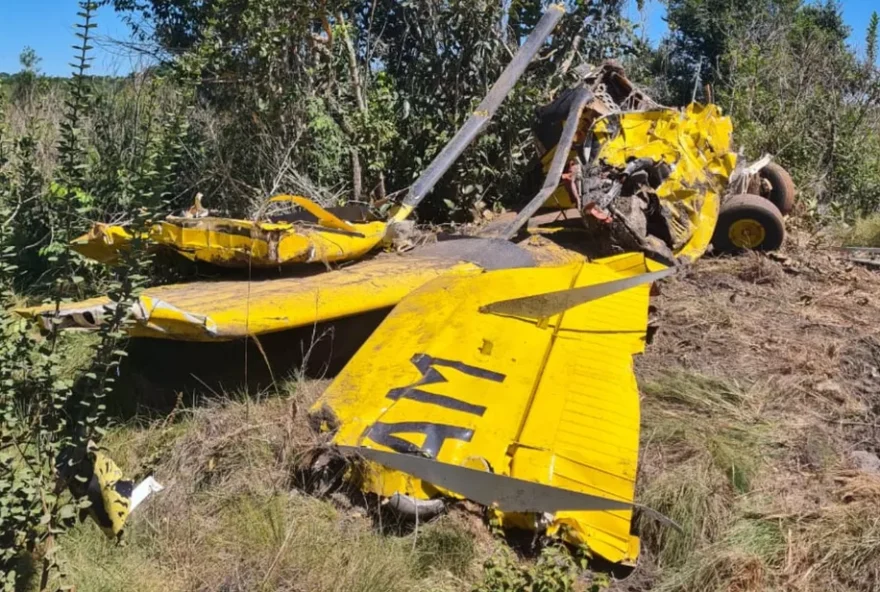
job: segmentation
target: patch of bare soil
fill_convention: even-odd
[[[880,500],[880,433],[880,272],[849,263],[841,253],[795,245],[781,254],[754,254],[733,258],[706,258],[664,284],[652,302],[657,333],[635,365],[642,390],[643,439],[638,498],[682,522],[684,536],[639,520],[645,554],[631,581],[614,584],[622,590],[880,590],[880,522],[873,511]]]

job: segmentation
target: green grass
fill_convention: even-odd
[[[643,543],[655,553],[659,564],[663,567],[678,567],[689,561],[696,549],[702,545],[710,544],[719,539],[730,520],[732,498],[721,473],[703,458],[695,458],[687,463],[668,469],[655,479],[640,493],[640,503],[653,509],[674,520],[682,529],[681,533],[644,516],[639,521],[640,533]]]
[[[736,382],[684,371],[668,371],[641,386],[648,403],[665,403],[667,408],[680,408],[690,412],[711,415],[725,414],[737,418],[742,418],[744,414],[750,414],[751,408],[757,398],[754,387],[748,388]]]
[[[69,582],[76,585],[76,589],[85,592],[117,592],[121,590],[181,590],[183,585],[169,565],[162,561],[161,543],[151,531],[149,525],[142,523],[129,530],[125,546],[117,546],[111,541],[90,521],[86,521],[75,528],[64,537],[61,544],[61,554]]]
[[[458,577],[463,577],[467,575],[473,564],[476,554],[475,542],[472,535],[449,518],[445,517],[434,523],[427,525],[418,532],[415,546],[417,566],[417,570],[420,575],[427,575],[434,571],[447,571]]]
[[[675,520],[683,528],[681,533],[645,518],[639,521],[643,543],[655,554],[662,570],[658,589],[671,591],[747,589],[763,579],[770,556],[776,554],[779,538],[763,524],[742,521],[747,499],[753,488],[753,483],[772,456],[770,452],[772,427],[766,423],[760,412],[762,403],[769,395],[763,388],[680,370],[664,372],[643,385],[643,448],[654,451],[664,464],[654,469],[652,476],[643,486],[639,501]]]
[[[685,459],[699,457],[727,478],[734,493],[743,494],[751,490],[751,483],[760,468],[761,460],[760,448],[766,444],[771,427],[763,421],[759,412],[762,400],[768,394],[754,385],[747,387],[732,381],[679,371],[664,373],[656,379],[645,383],[643,437],[646,441],[671,450],[677,457]]]
[[[384,537],[371,529],[368,521],[346,521],[329,502],[285,493],[262,498],[251,496],[228,500],[218,515],[219,523],[210,537],[210,544],[219,558],[226,557],[235,567],[225,569],[227,581],[214,578],[217,588],[227,582],[231,571],[240,584],[248,584],[242,589],[257,590],[277,590],[295,581],[302,589],[320,591],[343,590],[353,592],[369,592],[375,590],[402,591],[411,589],[415,585],[416,560],[406,540]]]

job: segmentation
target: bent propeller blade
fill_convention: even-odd
[[[423,457],[388,452],[366,448],[339,446],[340,451],[353,453],[393,469],[399,470],[433,484],[457,493],[473,501],[489,507],[494,506],[506,512],[518,512],[555,513],[559,511],[608,510],[630,510],[633,506],[629,503],[523,480],[507,476],[444,463]]]
[[[483,313],[500,314],[538,319],[545,318],[561,313],[576,306],[644,284],[653,282],[669,276],[676,272],[676,268],[669,268],[663,270],[622,279],[581,287],[496,302],[485,305],[479,309]]]

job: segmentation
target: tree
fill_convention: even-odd
[[[39,74],[39,65],[42,60],[33,48],[29,47],[25,47],[19,55],[19,62],[21,66],[21,70],[16,77],[16,83],[13,90],[13,94],[16,100],[20,100],[31,97],[36,88]]]
[[[404,189],[448,139],[503,69],[521,39],[534,27],[544,10],[541,0],[510,2],[452,0],[440,3],[429,0],[323,0],[319,2],[272,0],[257,2],[229,0],[195,3],[183,0],[113,0],[117,10],[146,17],[152,27],[139,31],[167,55],[169,67],[196,86],[200,98],[225,120],[209,158],[237,164],[232,172],[227,165],[199,178],[215,183],[205,194],[222,193],[231,210],[274,191],[321,192],[319,185],[358,199],[381,199],[387,190]],[[435,190],[430,206],[419,213],[448,213],[447,203],[464,214],[464,203],[510,196],[526,159],[532,108],[562,84],[573,65],[618,56],[629,48],[628,26],[621,15],[622,1],[569,1],[569,13],[555,32],[543,60],[536,63],[496,117],[494,124]]]
[[[869,67],[876,68],[877,64],[878,25],[880,25],[880,16],[876,11],[873,12],[867,29],[866,38],[866,61]]]

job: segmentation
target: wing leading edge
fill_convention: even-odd
[[[428,457],[442,464],[464,466],[608,500],[610,504],[596,511],[553,509],[547,532],[589,545],[593,551],[614,562],[635,560],[639,542],[629,533],[638,455],[639,418],[638,391],[632,367],[632,355],[643,351],[647,320],[650,274],[619,286],[612,294],[603,285],[657,270],[638,253],[594,263],[578,263],[556,267],[492,271],[468,278],[440,277],[405,297],[354,357],[312,409],[336,428],[333,442],[340,446]],[[432,483],[370,459],[355,473],[362,490],[388,497],[398,493],[424,500],[444,495],[462,498],[467,488],[438,478]],[[553,292],[581,294],[581,303],[541,319],[517,316],[515,307],[491,313],[503,302],[539,299]],[[536,529],[536,514],[498,506],[504,524]]]

